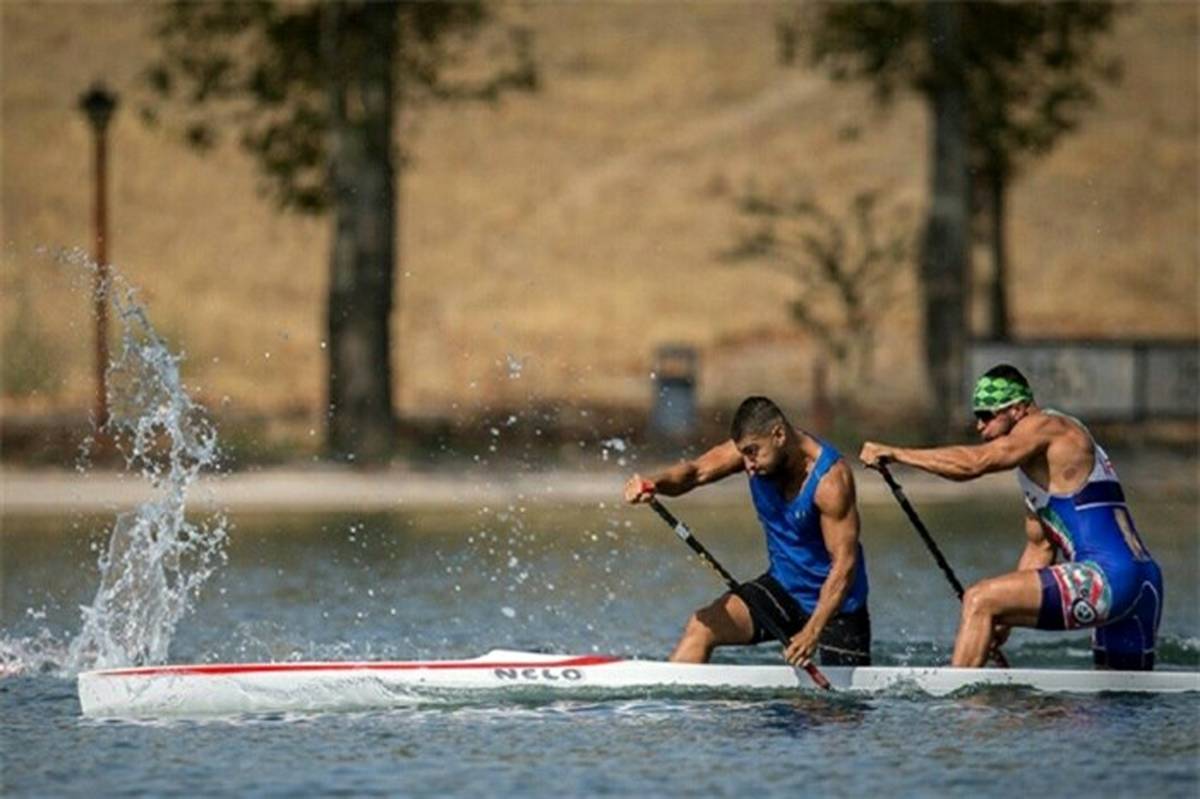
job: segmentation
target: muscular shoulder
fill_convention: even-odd
[[[1044,430],[1047,438],[1046,460],[1049,471],[1048,477],[1053,491],[1065,491],[1074,490],[1080,486],[1093,467],[1093,444],[1090,434],[1080,423],[1068,417],[1050,415],[1049,426]]]
[[[1025,416],[1014,426],[1014,431],[1027,435],[1051,435],[1063,431],[1066,420],[1056,415],[1040,411]]]
[[[852,470],[844,459],[840,459],[831,466],[819,483],[814,495],[814,502],[822,514],[840,518],[844,516],[856,506],[856,488]]]
[[[1042,412],[1037,412],[1026,416],[1018,421],[1008,434],[981,445],[985,448],[993,448],[1003,451],[1020,451],[1024,460],[1034,457],[1043,452],[1048,445],[1066,432],[1066,421],[1059,417]]]
[[[1023,437],[1039,440],[1043,445],[1048,446],[1085,449],[1090,451],[1090,435],[1078,423],[1068,417],[1051,413],[1041,412],[1025,417],[1013,431]]]

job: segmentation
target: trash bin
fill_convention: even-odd
[[[675,344],[660,347],[655,353],[655,365],[652,377],[654,400],[650,421],[650,435],[660,438],[681,439],[693,434],[696,423],[696,383],[698,354],[692,346]]]

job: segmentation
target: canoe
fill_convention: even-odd
[[[95,717],[139,717],[247,714],[383,708],[408,705],[440,697],[502,696],[506,693],[552,692],[552,696],[591,693],[607,695],[624,690],[704,690],[705,695],[727,691],[819,690],[805,673],[785,665],[683,664],[597,655],[557,655],[497,649],[476,658],[463,660],[306,662],[170,665],[88,671],[77,675],[83,715]],[[908,691],[940,696],[963,690],[991,686],[1015,686],[1041,692],[1091,694],[1106,692],[1170,693],[1200,691],[1200,671],[1131,672],[1045,669],[975,669],[911,666],[903,667],[822,667],[834,691],[861,693]]]

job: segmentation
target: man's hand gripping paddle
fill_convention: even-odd
[[[907,498],[901,486],[890,473],[885,459],[881,459],[874,467],[882,476],[899,504],[920,536],[939,567],[952,586],[961,603],[963,599],[964,588],[924,524]],[[990,653],[993,660],[1000,668],[1009,668],[1009,662],[998,646],[993,646]]]
[[[742,592],[740,583],[716,560],[701,542],[697,540],[688,527],[676,518],[657,498],[651,497],[648,504],[702,560],[720,575],[731,592],[743,600],[754,618],[777,639],[786,648],[790,642],[788,637],[768,615],[756,610],[754,606]],[[815,684],[826,691],[833,687],[823,673],[811,662],[802,667]]]

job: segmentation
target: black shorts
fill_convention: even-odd
[[[789,637],[800,631],[809,620],[809,616],[775,578],[768,573],[743,584],[739,596],[750,606],[754,620],[752,645],[777,639],[759,620],[760,616],[768,616]],[[824,628],[818,643],[819,662],[823,665],[860,666],[870,665],[870,620],[866,605],[855,612],[836,614]]]

